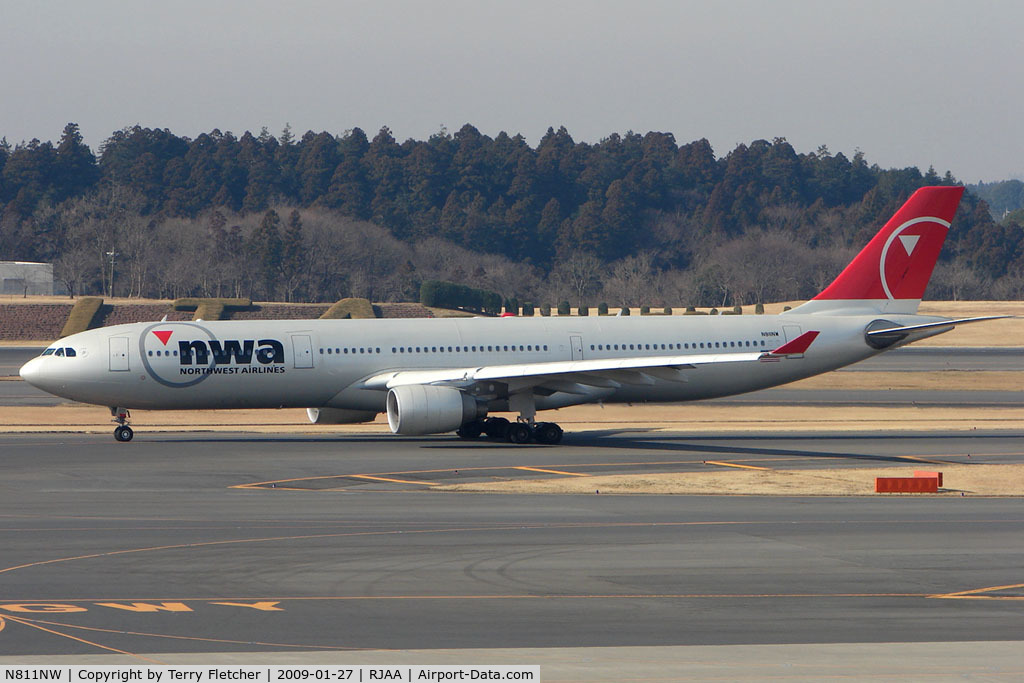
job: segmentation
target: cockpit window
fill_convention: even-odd
[[[42,356],[47,356],[53,354],[56,350],[57,349],[51,348],[46,348],[42,354]]]
[[[56,356],[63,357],[64,355],[64,348],[58,348],[55,353],[54,355]]]
[[[70,347],[66,347],[68,348],[65,348],[65,356],[68,357],[76,357],[77,355],[75,349]]]

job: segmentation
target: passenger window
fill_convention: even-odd
[[[327,354],[330,355],[332,354],[332,349],[330,348],[327,349]]]

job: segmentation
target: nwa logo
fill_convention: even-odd
[[[281,374],[285,372],[285,355],[283,342],[275,339],[218,340],[207,328],[195,323],[160,323],[147,328],[140,337],[140,356],[149,375],[160,384],[171,387],[186,387],[194,385],[214,375],[265,374]]]
[[[178,342],[178,357],[180,366],[190,366],[194,365],[206,367],[180,368],[181,374],[190,374],[194,370],[237,370],[255,372],[274,372],[278,368],[244,367],[237,366],[250,366],[254,359],[261,365],[284,364],[284,348],[282,343],[274,339],[248,340],[227,340],[221,341],[212,339],[208,341],[196,340]],[[232,363],[236,364],[229,368],[218,368]]]

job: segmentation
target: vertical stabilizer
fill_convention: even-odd
[[[897,313],[916,313],[964,190],[962,186],[939,186],[919,188],[831,284],[809,302],[793,310],[794,313],[836,312],[844,310],[869,310]]]

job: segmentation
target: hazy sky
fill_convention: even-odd
[[[468,121],[487,134],[521,133],[534,145],[550,126],[565,125],[576,140],[596,142],[614,132],[672,131],[679,143],[707,137],[720,157],[741,142],[785,136],[800,153],[822,145],[851,156],[857,148],[882,167],[934,166],[967,182],[1024,177],[1024,3],[956,0],[853,2],[632,0],[628,2],[350,1],[75,1],[3,0],[0,4],[0,134],[13,143],[33,138],[57,140],[66,122],[77,121],[93,150],[115,130],[136,123],[192,137],[216,128],[238,134],[266,126],[276,135],[288,121],[297,135],[309,129],[339,133],[358,125],[371,137],[386,124],[398,139],[427,137],[444,126],[453,132]]]

